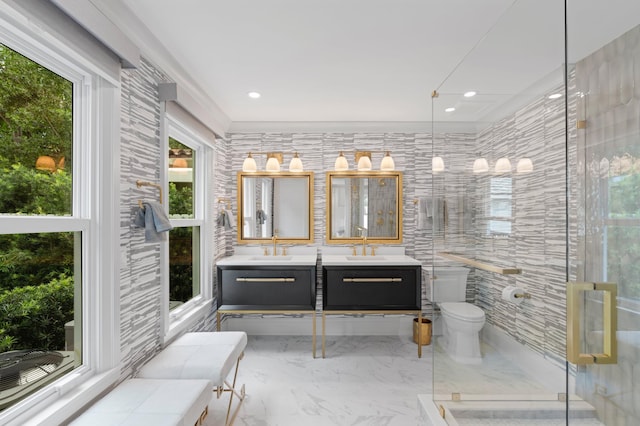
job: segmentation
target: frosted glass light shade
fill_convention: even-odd
[[[303,170],[303,165],[300,158],[299,157],[297,152],[296,152],[291,160],[289,167],[289,171],[292,172],[302,172]]]
[[[390,155],[390,152],[387,151],[381,162],[380,166],[380,170],[383,171],[393,171],[395,168],[395,164],[393,159]]]
[[[502,157],[497,160],[495,167],[495,172],[498,173],[507,173],[511,172],[511,163],[509,159],[505,157]]]
[[[372,169],[372,165],[371,161],[369,157],[362,155],[358,161],[357,170],[360,171],[369,171]]]
[[[251,155],[251,153],[249,153],[247,157],[244,161],[243,163],[242,170],[244,172],[256,172],[257,170],[257,165],[255,161]]]
[[[438,156],[432,158],[432,172],[441,172],[445,170],[445,166],[442,157]]]
[[[280,170],[280,165],[278,159],[274,157],[270,157],[267,161],[266,166],[266,171],[271,172],[279,172]]]
[[[347,159],[344,156],[342,152],[340,152],[338,157],[336,158],[334,166],[334,170],[337,171],[347,171],[349,167]]]
[[[474,161],[473,166],[473,172],[476,173],[484,173],[489,171],[489,166],[487,161],[486,158],[478,158]]]
[[[518,161],[516,169],[518,173],[528,173],[533,171],[533,166],[532,162],[530,158],[522,158]]]

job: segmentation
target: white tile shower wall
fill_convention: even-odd
[[[121,76],[122,93],[121,116],[121,182],[120,241],[122,258],[120,276],[121,353],[124,377],[135,371],[160,349],[161,325],[160,313],[161,297],[159,244],[145,244],[144,231],[131,225],[138,199],[157,199],[158,191],[152,187],[137,188],[136,181],[141,180],[159,183],[159,159],[165,154],[160,152],[160,103],[158,95],[158,82],[167,81],[167,77],[142,57],[139,69],[123,70]],[[211,317],[197,327],[212,327],[213,321]]]
[[[499,157],[507,157],[512,161],[513,172],[503,176],[512,178],[512,209],[511,232],[508,236],[489,235],[488,231],[487,196],[490,182],[497,176],[491,172],[475,178],[475,205],[476,219],[472,249],[466,251],[485,263],[522,268],[522,275],[502,275],[476,270],[476,303],[485,311],[487,322],[504,331],[529,349],[560,365],[564,364],[566,340],[565,311],[566,251],[565,210],[565,117],[564,100],[550,100],[541,94],[538,99],[480,132],[475,150],[494,164]],[[531,294],[532,298],[519,305],[506,302],[501,299],[502,290],[508,285],[516,285]],[[533,173],[515,173],[517,159],[529,157],[534,165]]]

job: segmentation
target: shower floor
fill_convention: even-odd
[[[546,377],[542,374],[527,371],[527,366],[514,363],[490,345],[482,342],[481,349],[483,354],[482,365],[466,365],[455,362],[445,352],[436,341],[433,348],[434,364],[434,397],[436,406],[446,409],[445,418],[449,426],[537,425],[554,426],[566,425],[565,413],[566,403],[558,399],[565,391],[564,386],[558,385],[558,375],[564,376],[563,371],[550,365],[549,374],[557,377]],[[584,426],[602,426],[592,406],[575,396],[571,396],[570,403],[571,418],[569,424]],[[557,389],[549,384],[556,382]]]

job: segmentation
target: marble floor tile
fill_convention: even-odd
[[[423,358],[417,358],[417,347],[410,336],[327,336],[326,358],[321,358],[320,341],[318,345],[317,359],[312,357],[310,337],[286,336],[250,336],[238,375],[238,382],[246,385],[247,396],[234,424],[238,426],[321,426],[328,425],[405,426],[418,424],[417,394],[431,393],[431,357],[429,347],[423,347]],[[219,401],[214,395],[209,407],[210,413],[204,426],[223,425],[228,398],[226,394]]]

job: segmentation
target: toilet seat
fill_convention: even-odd
[[[484,311],[480,308],[472,304],[465,302],[446,302],[438,304],[442,313],[450,317],[464,321],[484,321],[485,317]]]

